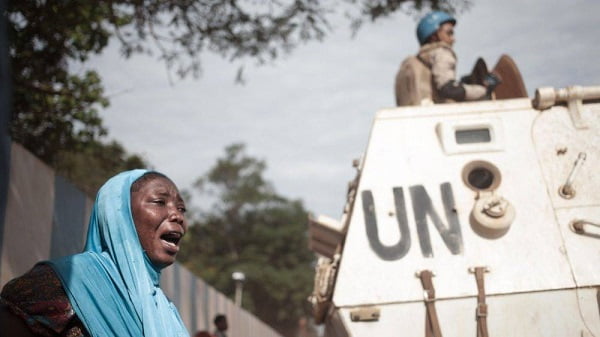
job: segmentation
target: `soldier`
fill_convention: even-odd
[[[489,99],[493,90],[500,82],[497,76],[486,72],[481,84],[467,84],[456,81],[456,56],[452,48],[454,41],[454,27],[457,20],[447,13],[439,11],[433,11],[422,18],[417,27],[417,37],[421,47],[416,56],[411,56],[404,60],[396,77],[396,102],[398,106],[409,105],[417,105],[434,102],[439,103],[457,101],[467,101]]]

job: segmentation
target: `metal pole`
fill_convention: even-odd
[[[239,281],[236,281],[235,298],[235,304],[237,307],[241,307],[242,301],[243,283]]]
[[[232,278],[235,282],[236,289],[235,290],[235,304],[237,307],[241,307],[242,303],[243,284],[245,280],[245,274],[242,272],[237,271],[232,273]]]

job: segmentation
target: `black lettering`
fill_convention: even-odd
[[[400,237],[398,243],[388,246],[381,243],[379,236],[373,196],[371,190],[366,190],[361,193],[366,230],[369,243],[374,252],[382,259],[388,261],[397,260],[403,258],[409,251],[411,243],[407,217],[406,212],[405,200],[402,187],[393,188],[393,190],[396,212],[396,216],[399,227]]]
[[[445,244],[452,254],[456,255],[462,253],[463,249],[462,237],[459,219],[456,210],[451,185],[450,183],[443,183],[440,187],[446,218],[448,222],[448,228],[444,225],[434,208],[431,200],[425,189],[422,185],[416,185],[410,187],[413,209],[421,250],[424,257],[433,257],[433,254],[428,227],[427,217],[429,217],[440,234]]]

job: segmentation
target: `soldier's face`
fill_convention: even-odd
[[[455,40],[454,37],[454,26],[452,23],[448,22],[441,25],[441,26],[436,33],[439,40],[440,41],[444,42],[452,46]]]

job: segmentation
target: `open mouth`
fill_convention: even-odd
[[[172,231],[164,234],[160,236],[161,240],[162,240],[168,244],[173,246],[177,246],[181,240],[183,234],[179,232]]]

